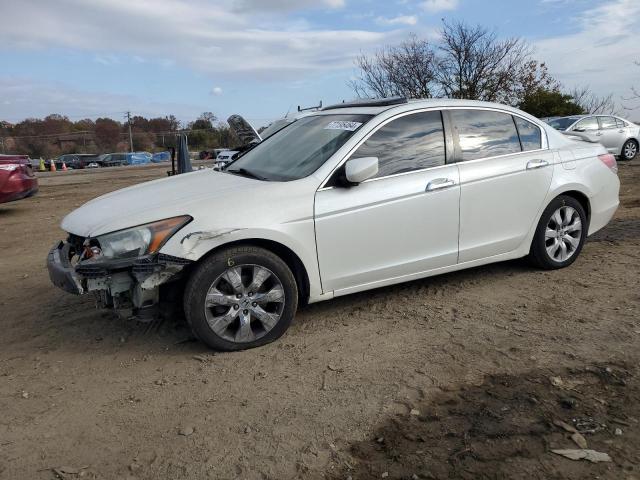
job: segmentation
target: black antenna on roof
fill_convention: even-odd
[[[322,109],[322,101],[319,101],[319,105],[315,106],[307,107],[303,108],[300,106],[297,107],[297,111],[299,112],[315,110],[319,110]]]

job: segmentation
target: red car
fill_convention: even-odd
[[[33,170],[29,157],[25,155],[0,155],[0,203],[10,202],[34,195],[38,190],[38,182]]]

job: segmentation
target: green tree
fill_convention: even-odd
[[[576,115],[586,113],[581,106],[576,103],[571,95],[565,94],[558,90],[551,90],[543,88],[539,88],[527,94],[526,94],[518,106],[522,110],[538,118],[543,117],[561,116]]]

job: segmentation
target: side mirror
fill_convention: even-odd
[[[580,132],[585,132],[585,129],[583,128],[575,128],[571,131]]]
[[[358,184],[376,175],[379,169],[379,162],[377,157],[362,157],[348,160],[345,165],[345,176],[347,181],[353,184]]]

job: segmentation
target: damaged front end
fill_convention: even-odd
[[[47,262],[50,278],[55,285],[69,293],[78,294],[94,293],[101,306],[118,310],[131,309],[131,315],[142,321],[149,321],[158,317],[163,287],[178,281],[182,278],[183,270],[193,261],[157,252],[175,232],[191,221],[191,217],[175,217],[92,238],[84,238],[70,233],[66,242],[60,241],[49,252]]]

